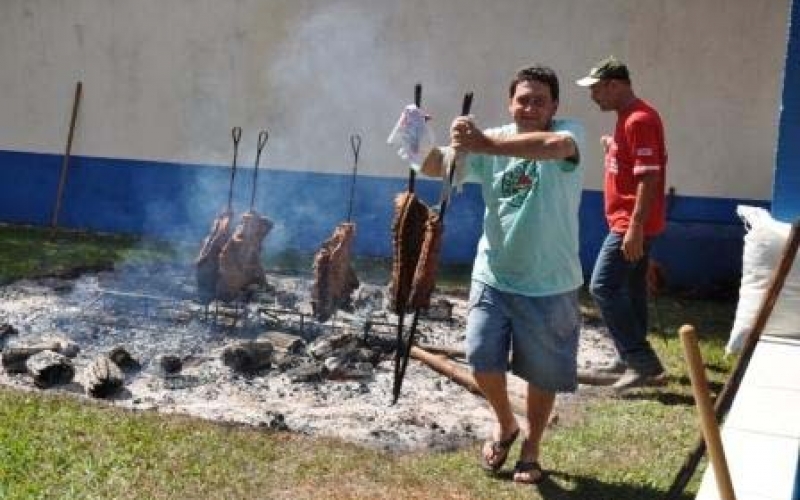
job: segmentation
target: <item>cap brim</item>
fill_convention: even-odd
[[[576,84],[583,87],[588,87],[600,81],[600,79],[595,77],[590,76],[586,76],[586,77],[580,79],[576,81]]]

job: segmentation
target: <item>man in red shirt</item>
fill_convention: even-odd
[[[632,88],[627,66],[610,56],[593,68],[588,76],[577,81],[578,85],[590,88],[592,100],[604,111],[616,111],[617,119],[614,135],[601,137],[605,152],[604,203],[606,219],[610,230],[599,253],[592,276],[590,290],[601,312],[623,361],[619,365],[624,371],[613,387],[618,390],[647,385],[664,385],[666,379],[663,366],[647,339],[648,330],[646,277],[651,243],[665,228],[665,180],[667,157],[663,126],[658,112],[649,104],[636,96]]]

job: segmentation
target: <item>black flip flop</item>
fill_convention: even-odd
[[[517,428],[510,436],[505,439],[497,441],[490,441],[492,452],[494,457],[498,457],[495,463],[490,463],[484,454],[485,443],[481,450],[481,467],[484,471],[491,472],[496,472],[504,465],[508,457],[509,451],[519,435],[521,429]]]
[[[517,461],[514,467],[513,474],[514,482],[522,484],[531,484],[535,485],[541,483],[545,478],[545,473],[538,461]],[[516,479],[516,473],[526,473],[530,475],[533,473],[538,473],[538,476],[532,480],[520,480]]]

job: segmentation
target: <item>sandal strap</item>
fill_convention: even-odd
[[[492,451],[495,453],[499,453],[507,451],[513,444],[516,440],[520,432],[518,427],[514,432],[505,439],[491,442]]]

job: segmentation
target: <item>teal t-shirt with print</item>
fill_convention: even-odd
[[[486,207],[483,224],[483,234],[479,242],[472,275],[473,279],[503,291],[530,296],[542,296],[558,294],[576,289],[584,282],[579,258],[578,213],[583,184],[583,168],[580,163],[566,160],[529,160],[511,157],[483,155],[470,155],[467,159],[467,181],[480,183]],[[582,125],[574,120],[554,119],[550,131],[570,136],[576,143],[578,151],[582,151],[584,133]],[[516,124],[510,124],[484,131],[487,135],[499,137],[517,133]]]

